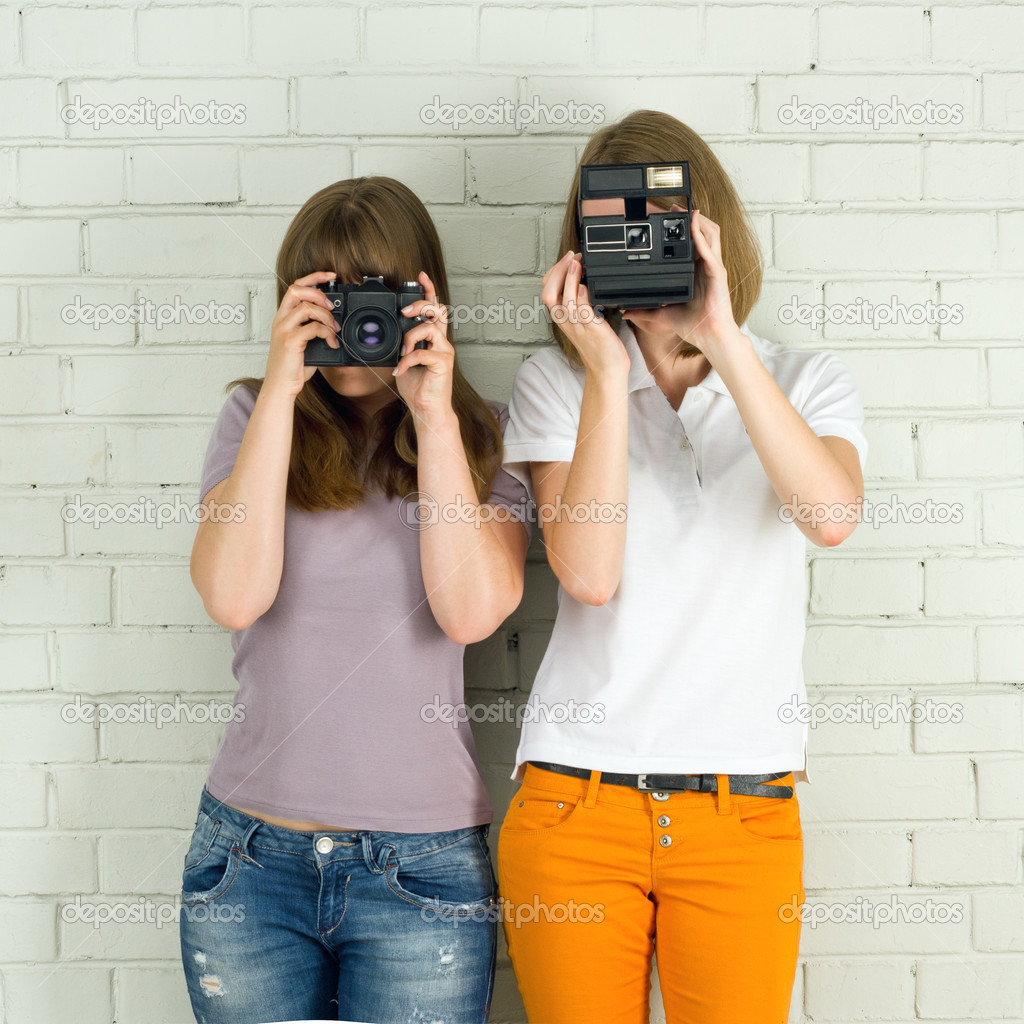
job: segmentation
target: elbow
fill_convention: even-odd
[[[828,523],[815,528],[816,542],[820,547],[829,548],[836,547],[846,540],[853,531],[853,527],[842,524]]]
[[[229,605],[221,606],[208,601],[204,600],[204,608],[207,614],[215,623],[223,628],[233,631],[240,631],[248,628],[262,613],[251,610],[239,605]]]
[[[584,581],[574,578],[568,587],[565,580],[560,579],[560,583],[569,595],[581,603],[593,606],[603,606],[611,599],[617,588],[617,581]]]

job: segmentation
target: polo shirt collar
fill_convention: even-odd
[[[628,377],[628,392],[632,392],[650,386],[657,386],[653,375],[648,368],[633,331],[627,321],[622,319],[619,332],[630,359],[630,369]],[[694,387],[707,389],[720,394],[730,394],[716,369],[712,366],[705,378]],[[739,330],[750,338],[759,354],[763,357],[760,341],[745,324]]]

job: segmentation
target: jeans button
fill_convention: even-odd
[[[658,819],[658,824],[662,827],[666,827],[671,824],[671,820],[669,816],[665,815],[661,815]]]
[[[659,840],[660,845],[663,847],[669,847],[672,843],[672,838],[668,835],[662,835]]]
[[[330,853],[334,846],[334,842],[329,836],[321,836],[316,840],[315,847],[318,853],[325,855]]]
[[[660,801],[667,801],[669,798],[669,794],[664,792],[652,792],[651,795],[653,800]]]

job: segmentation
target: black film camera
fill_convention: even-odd
[[[323,338],[313,338],[306,344],[304,364],[319,366],[394,366],[398,363],[404,336],[410,329],[423,321],[423,317],[407,318],[400,313],[401,309],[413,302],[425,298],[424,288],[417,282],[405,282],[397,293],[386,286],[382,277],[363,277],[362,285],[342,284],[332,281],[316,285],[332,303],[334,316],[342,328],[336,335],[340,347],[334,350]],[[415,348],[429,348],[429,342],[419,341]]]
[[[587,165],[581,166],[577,206],[577,225],[582,255],[583,279],[588,288],[591,304],[624,309],[656,308],[662,305],[684,303],[692,300],[696,257],[690,229],[690,181],[687,161],[662,164]],[[582,216],[583,200],[623,198],[625,215]],[[685,211],[646,213],[648,196],[685,197]]]

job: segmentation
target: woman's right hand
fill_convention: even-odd
[[[604,317],[597,313],[590,304],[588,289],[581,283],[582,261],[580,254],[569,251],[542,278],[542,299],[551,313],[552,318],[579,354],[587,371],[603,375],[608,373],[628,371],[630,366],[629,356],[621,340]]]
[[[304,365],[304,354],[307,343],[315,337],[323,338],[331,348],[340,348],[335,334],[341,328],[334,317],[331,302],[315,285],[335,279],[337,275],[329,270],[310,274],[295,281],[285,293],[273,321],[267,365],[263,389],[296,398],[317,367]]]

